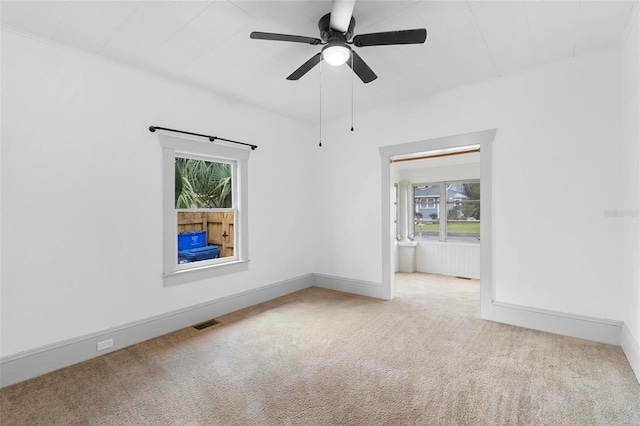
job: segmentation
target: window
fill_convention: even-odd
[[[414,215],[414,220],[415,224],[414,231],[414,239],[422,239],[439,240],[440,231],[439,218],[439,208],[436,203],[440,196],[440,188],[439,184],[414,186],[414,202],[415,206]]]
[[[212,143],[195,137],[158,134],[163,150],[163,274],[166,286],[248,269],[247,206],[248,202],[247,191],[248,161],[250,150],[221,143]]]
[[[480,238],[480,182],[476,180],[455,182],[443,182],[425,185],[414,185],[415,219],[414,235],[416,239],[421,240],[448,241],[474,243],[478,243]],[[445,220],[441,220],[441,211],[446,213]],[[427,202],[423,203],[426,198]]]
[[[396,183],[393,187],[394,212],[394,220],[395,230],[396,240],[400,240],[400,234],[398,218],[399,214],[399,205],[398,196],[399,198],[398,189],[398,184]]]
[[[447,218],[445,232],[445,241],[473,242],[479,242],[480,234],[480,183],[476,181],[469,181],[456,184],[451,186],[447,185],[447,206],[446,204]]]
[[[176,156],[175,161],[175,206],[177,217],[177,271],[194,266],[185,264],[202,261],[201,265],[221,263],[235,257],[234,251],[236,210],[234,204],[236,192],[235,181],[236,162],[230,162],[222,160],[210,161]]]

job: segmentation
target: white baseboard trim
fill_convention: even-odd
[[[4,387],[66,367],[129,346],[157,337],[233,312],[313,286],[314,279],[312,274],[302,276],[223,298],[116,327],[4,357],[0,358],[0,388]],[[97,353],[96,343],[106,339],[113,339],[114,347]]]
[[[483,316],[483,319],[552,333],[620,346],[623,322],[542,309],[496,301],[494,300],[490,315]],[[382,292],[381,284],[321,274],[313,274],[313,286],[376,298],[381,298]]]
[[[295,278],[161,315],[12,355],[0,358],[0,388],[4,387],[60,369],[98,356],[188,327],[199,323],[298,291],[312,286],[382,299],[382,284],[321,274],[309,274]],[[489,315],[483,315],[483,319],[533,329],[605,343],[622,346],[636,376],[640,378],[640,348],[628,329],[622,322],[569,314],[494,301]],[[114,339],[114,347],[100,352],[96,352],[96,343],[106,339]]]
[[[622,327],[622,340],[621,345],[631,367],[635,374],[637,380],[640,384],[640,345],[634,337],[628,327],[626,323]]]
[[[313,285],[316,287],[322,288],[360,295],[375,298],[382,299],[382,287],[380,283],[376,283],[327,275],[313,273]]]
[[[622,322],[592,317],[571,314],[496,301],[493,301],[490,313],[484,313],[482,319],[553,333],[573,337],[620,346],[621,342],[621,336]]]

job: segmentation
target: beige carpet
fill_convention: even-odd
[[[1,426],[18,425],[452,425],[542,424],[555,425],[640,425],[640,387],[619,347],[507,326],[479,320],[479,282],[424,274],[397,274],[397,300],[386,302],[326,290],[311,288],[219,319],[222,323],[200,331],[190,328],[1,390]]]

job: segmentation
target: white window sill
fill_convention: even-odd
[[[419,243],[417,244],[432,245],[446,245],[453,246],[451,245],[460,246],[472,246],[479,247],[480,245],[480,241],[476,242],[449,241],[424,240],[415,240]]]
[[[238,260],[231,262],[212,265],[177,271],[173,273],[163,274],[163,281],[165,287],[173,286],[220,276],[238,272],[247,271],[248,269],[249,260]]]

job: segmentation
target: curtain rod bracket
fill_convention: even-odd
[[[156,126],[150,126],[149,131],[153,133],[157,130],[162,130],[179,133],[195,136],[208,138],[210,142],[214,142],[215,140],[219,140],[227,142],[241,145],[249,147],[253,150],[257,149],[257,145],[250,144],[227,139],[218,137],[184,131],[173,129]]]

